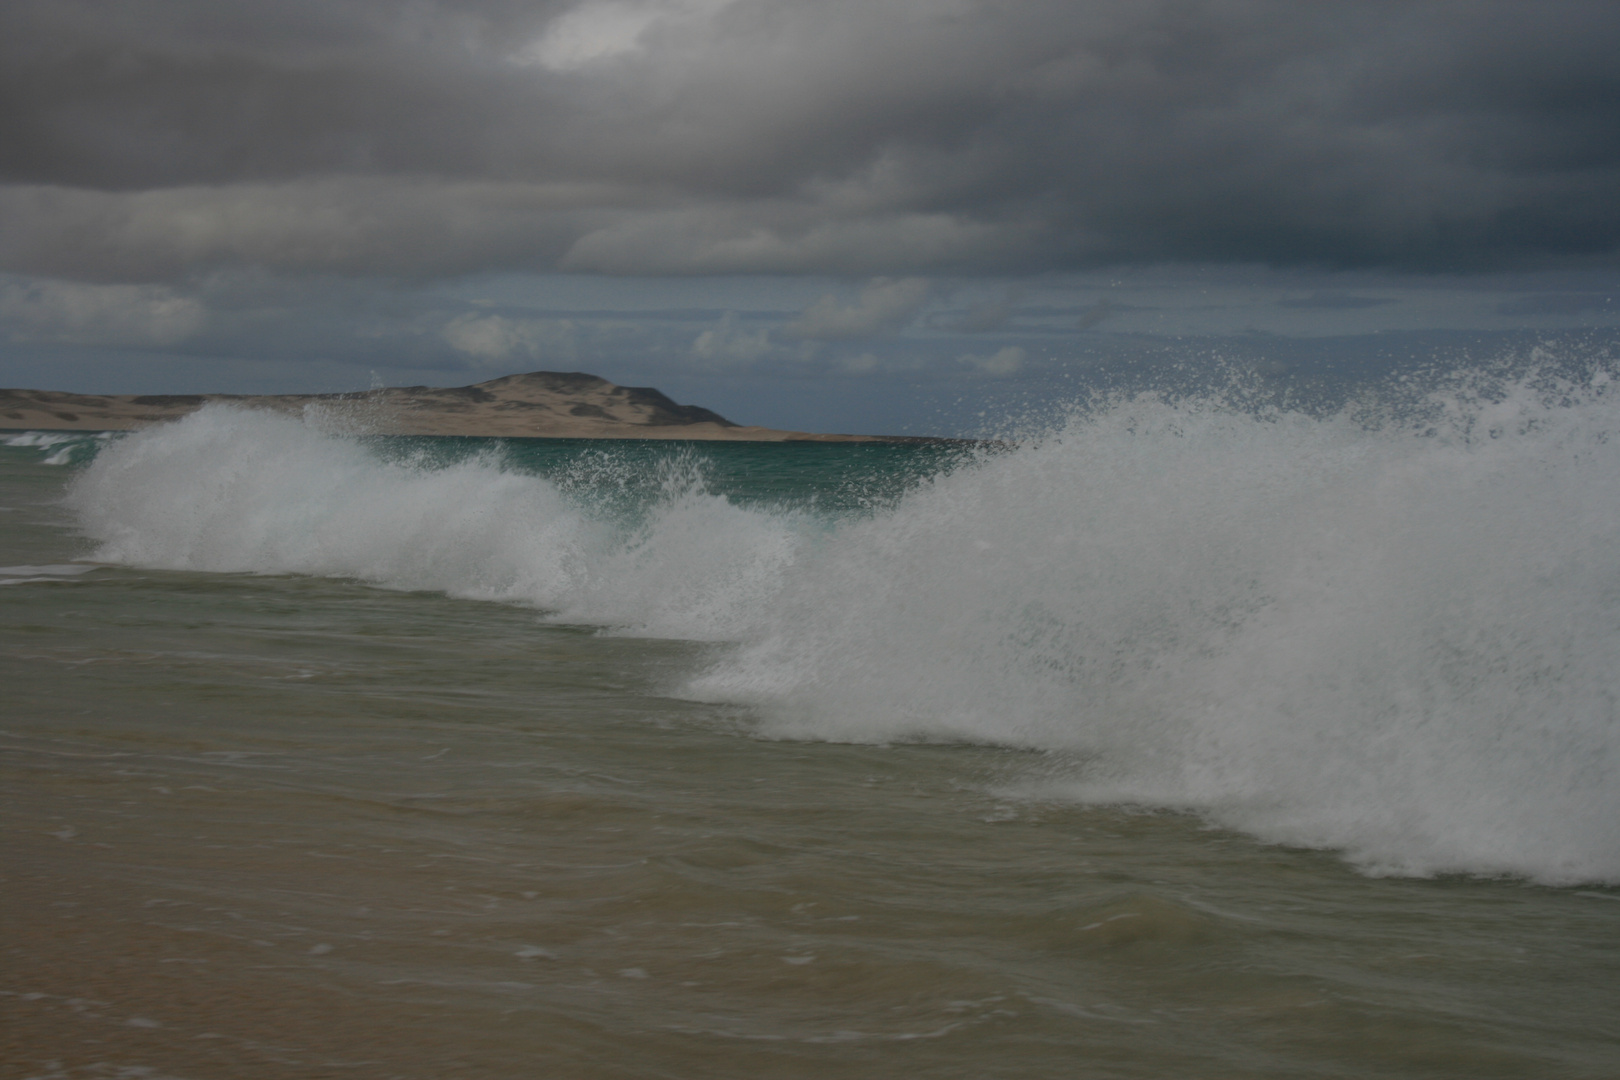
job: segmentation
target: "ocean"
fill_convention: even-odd
[[[719,1078],[1614,1078],[1620,1069],[1620,399],[1609,374],[1594,371],[1456,379],[1308,408],[1223,393],[1094,395],[1036,430],[976,444],[700,444],[377,437],[329,414],[292,418],[215,407],[138,434],[0,433],[0,596],[5,780],[0,1060],[11,1077]]]

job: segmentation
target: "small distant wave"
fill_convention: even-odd
[[[53,564],[49,565],[24,565],[0,567],[0,586],[72,579],[96,569],[94,565],[72,564]]]
[[[1379,419],[1348,408],[1327,416],[1231,407],[1218,397],[1132,397],[1096,404],[1041,437],[923,481],[887,510],[831,521],[791,507],[742,508],[708,491],[700,467],[674,471],[641,513],[602,512],[587,493],[511,469],[497,451],[447,466],[391,460],[291,419],[213,407],[110,446],[76,481],[70,499],[101,560],[177,569],[322,574],[538,606],[555,618],[653,635],[732,643],[684,689],[691,697],[753,705],[768,736],[870,742],[962,740],[1046,751],[1019,789],[1030,798],[1131,803],[1188,810],[1269,841],[1336,849],[1371,874],[1506,873],[1549,883],[1620,882],[1620,425],[1612,383],[1601,373],[1573,382],[1528,377],[1486,393],[1462,383]]]
[[[77,465],[88,461],[107,444],[122,434],[117,432],[59,432],[29,431],[0,438],[0,446],[12,448],[27,448],[48,451],[41,459],[41,463],[54,466]]]

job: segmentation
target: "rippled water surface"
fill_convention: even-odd
[[[1241,526],[1175,487],[1136,493],[1146,532],[1121,532],[1128,486],[1165,465],[1012,451],[965,465],[937,448],[860,460],[808,446],[713,452],[700,483],[688,458],[491,459],[487,447],[366,447],[274,421],[225,415],[101,451],[23,442],[0,450],[0,677],[4,698],[2,1061],[6,1076],[107,1077],[1611,1077],[1620,1072],[1620,916],[1609,715],[1593,710],[1615,656],[1610,522],[1576,519],[1519,581],[1467,593],[1421,552],[1371,568],[1331,546],[1347,526],[1328,506],[1358,497],[1409,545],[1448,525],[1400,519],[1400,501],[1486,484],[1499,506],[1528,467],[1506,455],[1440,485],[1433,469],[1469,470],[1471,450],[1389,458],[1343,434],[1217,429],[1196,453],[1223,469],[1289,437],[1248,486],[1282,496],[1239,508],[1312,557],[1267,578],[1279,547],[1245,562]],[[1400,605],[1375,634],[1357,605],[1326,630],[1324,608],[1387,576],[1474,628],[1449,638]],[[1475,557],[1510,576],[1528,514],[1556,504],[1556,462]],[[1389,638],[1410,651],[1375,692],[1351,686]],[[1053,506],[1083,472],[1101,520]],[[1301,446],[1332,498],[1302,504]],[[1152,596],[1151,582],[1191,573],[1215,580]],[[1176,538],[1171,501],[1205,526]],[[1291,686],[1269,658],[1291,641]],[[1569,435],[1557,460],[1599,452]],[[1353,488],[1354,470],[1382,471],[1376,490]],[[1350,653],[1339,668],[1305,647]]]

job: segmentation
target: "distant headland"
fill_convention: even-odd
[[[263,395],[200,394],[190,395],[90,395],[22,389],[0,390],[0,428],[63,430],[128,430],[179,418],[212,402],[299,414],[313,406],[351,417],[366,431],[382,434],[574,438],[854,442],[937,441],[918,437],[817,434],[739,425],[706,408],[679,404],[654,388],[622,387],[585,373],[532,372],[455,388],[391,387],[347,394]]]

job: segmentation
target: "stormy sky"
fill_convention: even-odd
[[[520,370],[583,370],[664,389],[747,422],[815,428],[927,428],[941,408],[1161,342],[1291,357],[1312,341],[1450,333],[1615,333],[1620,304],[1620,3],[1465,0],[1051,0],[277,0],[9,0],[0,10],[0,384],[109,392],[352,390],[375,382],[455,385]]]

